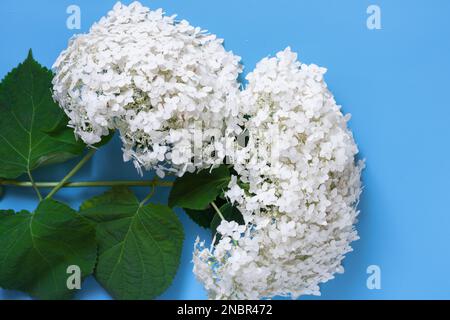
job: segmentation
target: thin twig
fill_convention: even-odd
[[[78,187],[110,187],[119,186],[142,187],[156,186],[163,187],[172,187],[174,182],[166,181],[157,181],[149,180],[151,181],[139,180],[119,180],[117,181],[92,181],[70,182],[65,182],[62,187],[64,188],[69,187],[69,188]],[[0,185],[6,186],[23,187],[33,187],[33,183],[29,181],[4,180],[0,180]],[[43,182],[34,182],[34,185],[39,188],[53,188],[59,184],[59,182],[49,181]]]
[[[140,203],[140,207],[144,206],[147,201],[152,197],[155,191],[155,185],[153,184],[150,192]]]
[[[226,220],[223,216],[220,210],[214,202],[211,202],[212,207],[213,207],[219,216],[222,220]]]
[[[55,193],[59,191],[68,180],[79,171],[84,164],[93,156],[96,151],[96,149],[91,149],[78,163],[58,184],[54,187],[46,197],[46,199],[48,199],[52,197]]]

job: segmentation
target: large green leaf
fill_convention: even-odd
[[[104,194],[87,201],[80,208],[82,215],[98,223],[97,228],[97,239],[99,246],[99,255],[95,275],[97,279],[116,299],[151,299],[163,293],[171,283],[178,269],[184,236],[182,226],[177,216],[169,207],[155,204],[141,205],[138,200],[128,188],[118,187],[112,189]]]
[[[174,185],[169,196],[169,206],[172,207],[176,206],[189,209],[199,210],[203,210],[222,193],[222,189],[227,186],[230,180],[230,172],[226,166],[221,166],[209,172],[209,170],[203,170],[197,173],[187,173],[175,180]]]
[[[67,267],[74,265],[80,267],[82,278],[92,273],[95,265],[97,249],[95,238],[95,226],[89,221],[81,216],[74,210],[62,203],[50,199],[42,201],[33,214],[25,211],[14,214],[11,210],[0,212],[0,287],[23,291],[42,299],[69,299],[74,292],[67,287],[68,276]]]
[[[12,179],[17,177],[40,166],[52,163],[62,162],[83,152],[84,146],[82,142],[75,139],[73,130],[65,126],[63,129],[58,130],[57,136],[52,136],[49,132],[59,126],[64,118],[64,113],[52,99],[51,89],[52,73],[34,60],[30,51],[26,60],[6,76],[0,84],[0,177]]]

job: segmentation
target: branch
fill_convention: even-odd
[[[165,187],[173,187],[173,182],[167,181],[149,180],[151,181],[129,180],[120,180],[118,181],[92,181],[70,182],[65,182],[62,186],[63,188],[70,187],[70,188],[77,187],[110,187],[119,186],[142,187],[156,186]],[[0,180],[0,185],[8,186],[23,187],[33,187],[33,182],[29,181],[4,180]],[[34,182],[34,185],[39,188],[53,188],[57,186],[60,182]]]

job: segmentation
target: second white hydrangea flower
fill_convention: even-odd
[[[341,263],[345,254],[351,250],[350,243],[358,238],[354,226],[358,212],[356,208],[361,190],[360,175],[364,163],[356,163],[355,159],[358,149],[347,126],[348,117],[343,115],[322,78],[326,70],[315,65],[305,65],[297,61],[297,55],[288,48],[272,58],[264,58],[247,77],[249,84],[240,96],[241,114],[249,139],[245,146],[240,145],[231,156],[237,176],[232,177],[226,196],[243,214],[247,226],[236,235],[237,227],[224,220],[218,230],[222,237],[218,243],[209,248],[198,242],[194,254],[194,271],[208,291],[210,298],[219,299],[258,299],[276,296],[289,296],[294,298],[306,294],[319,294],[319,284],[333,278],[335,273],[344,272]]]

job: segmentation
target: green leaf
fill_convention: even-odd
[[[196,210],[183,208],[186,214],[196,223],[201,227],[208,229],[210,228],[211,224],[212,221],[216,213],[216,212],[210,204],[206,209],[202,210]],[[227,203],[227,201],[222,199],[219,197],[214,201],[216,205],[220,207],[221,206]]]
[[[99,246],[99,255],[95,275],[96,279],[105,287],[112,296],[118,299],[152,299],[164,292],[172,282],[175,276],[179,265],[184,234],[181,223],[173,211],[167,206],[154,204],[140,205],[139,201],[128,188],[118,187],[112,189],[101,196],[95,197],[81,205],[81,214],[97,223],[97,239]]]
[[[0,217],[5,216],[5,217],[7,216],[11,216],[15,214],[15,211],[11,209],[7,209],[9,210],[0,210]]]
[[[0,214],[0,287],[27,292],[33,296],[43,299],[69,299],[74,291],[67,288],[67,279],[72,274],[67,274],[67,267],[74,265],[78,266],[81,270],[82,277],[86,277],[93,272],[96,260],[97,246],[95,240],[95,226],[90,222],[82,217],[75,211],[66,205],[50,199],[41,202],[33,214],[26,211],[14,213],[10,210],[4,211]]]
[[[235,207],[234,207],[229,203],[227,203],[222,206],[219,209],[226,221],[236,221],[237,223],[242,225],[245,224],[243,217],[239,210]],[[217,227],[220,225],[222,218],[216,213],[213,218],[211,222],[211,226],[210,227],[213,235],[215,235],[217,231]]]
[[[74,139],[74,134],[72,130],[68,130],[67,126],[69,119],[65,114],[60,122],[53,128],[45,133],[49,134],[53,138],[64,143],[79,145],[84,145],[80,140]],[[100,142],[93,145],[94,148],[99,148],[107,144],[113,137],[116,131],[111,130],[108,135],[102,137]]]
[[[187,173],[183,176],[175,180],[174,185],[169,196],[169,206],[172,207],[176,206],[189,209],[199,210],[203,210],[222,193],[222,189],[227,186],[230,180],[230,172],[226,166],[221,166],[209,172],[208,170],[203,170],[197,173]]]
[[[34,60],[30,51],[26,60],[6,76],[0,84],[0,177],[14,179],[21,175],[38,167],[47,164],[63,162],[82,153],[85,145],[80,141],[75,141],[73,130],[67,127],[60,129],[57,138],[47,133],[59,125],[65,117],[64,113],[53,100],[51,92],[52,73]]]
[[[207,229],[209,228],[212,220],[215,214],[215,212],[213,208],[209,207],[207,209],[203,210],[184,209],[184,210],[189,217],[196,223],[200,226]]]

